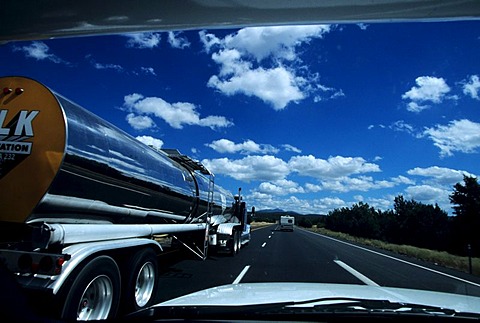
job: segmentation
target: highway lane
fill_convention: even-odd
[[[218,254],[210,255],[204,262],[194,258],[183,259],[181,255],[174,254],[166,257],[159,256],[160,268],[159,286],[156,298],[157,302],[166,300],[210,287],[233,283],[247,265],[251,264],[256,260],[256,255],[262,248],[261,246],[276,226],[270,226],[252,231],[252,238],[248,246],[244,246],[237,255],[233,257],[226,254]]]
[[[252,233],[252,241],[234,257],[223,255],[212,255],[205,261],[190,259],[180,259],[164,262],[160,260],[165,266],[161,269],[158,292],[156,300],[158,302],[207,288],[237,282],[243,283],[254,282],[309,282],[355,284],[363,284],[439,291],[480,296],[480,278],[474,276],[378,250],[369,249],[296,228],[294,232],[285,232],[277,231],[275,226],[259,229]]]
[[[261,281],[260,276],[261,272],[268,262],[272,261],[276,264],[267,268],[276,269],[263,277],[269,281],[310,281],[326,283],[355,283],[394,287],[439,291],[445,292],[480,296],[480,278],[466,274],[386,252],[357,246],[297,228],[293,234],[289,232],[275,232],[275,241],[270,242],[272,255],[270,259],[261,257],[260,266],[251,266],[248,274],[243,278],[242,282],[254,282]],[[291,277],[285,277],[285,273],[289,273]],[[280,257],[285,260],[276,261]],[[347,280],[345,274],[350,275]],[[268,243],[264,248],[268,247]]]
[[[241,281],[244,282],[311,282],[334,283],[359,284],[362,282],[347,272],[341,269],[333,262],[334,258],[323,248],[308,240],[305,239],[298,229],[293,232],[284,232],[277,230],[269,233],[270,238],[264,239],[265,245],[252,255],[250,262],[251,266],[248,272]]]

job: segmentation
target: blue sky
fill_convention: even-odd
[[[265,27],[223,30],[218,29],[175,32],[157,32],[8,43],[0,46],[0,76],[21,75],[37,80],[126,131],[141,141],[163,148],[174,148],[202,162],[216,174],[216,183],[234,192],[240,187],[248,203],[259,209],[279,208],[305,213],[323,213],[361,201],[383,210],[392,208],[394,197],[400,194],[424,203],[437,203],[450,213],[449,195],[455,183],[461,182],[464,174],[477,176],[480,172],[480,21],[455,22],[368,24]]]

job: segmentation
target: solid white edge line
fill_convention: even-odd
[[[234,281],[232,284],[238,284],[247,272],[249,270],[250,266],[251,265],[248,265],[244,267],[244,268]]]
[[[420,268],[431,272],[445,276],[462,282],[470,284],[475,286],[480,287],[480,284],[469,281],[443,272],[426,267],[397,258],[378,252],[365,248],[346,242],[330,237],[314,232],[302,229],[302,231],[321,236],[322,237],[348,245],[356,248],[376,254],[390,259],[394,260]]]
[[[354,269],[345,263],[339,260],[334,260],[334,262],[344,269],[363,282],[367,285],[371,286],[375,286],[379,287],[381,285],[379,285],[364,275]]]

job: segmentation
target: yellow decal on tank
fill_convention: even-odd
[[[20,77],[5,77],[0,79],[0,212],[0,221],[17,222],[23,222],[32,212],[39,201],[43,198],[60,167],[63,160],[66,140],[66,128],[63,110],[55,97],[45,86],[31,79]]]

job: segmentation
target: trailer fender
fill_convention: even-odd
[[[85,260],[91,256],[103,252],[113,250],[117,250],[125,248],[138,247],[145,247],[149,246],[158,251],[162,251],[161,245],[157,242],[153,240],[144,238],[136,238],[132,239],[84,243],[83,243],[70,246],[63,249],[63,253],[71,255],[71,259],[63,265],[62,272],[55,281],[53,281],[49,287],[52,291],[53,296],[57,294],[72,272]]]
[[[217,232],[217,234],[221,234],[228,235],[232,236],[235,229],[236,230],[238,229],[242,226],[238,223],[225,223],[218,225]]]

